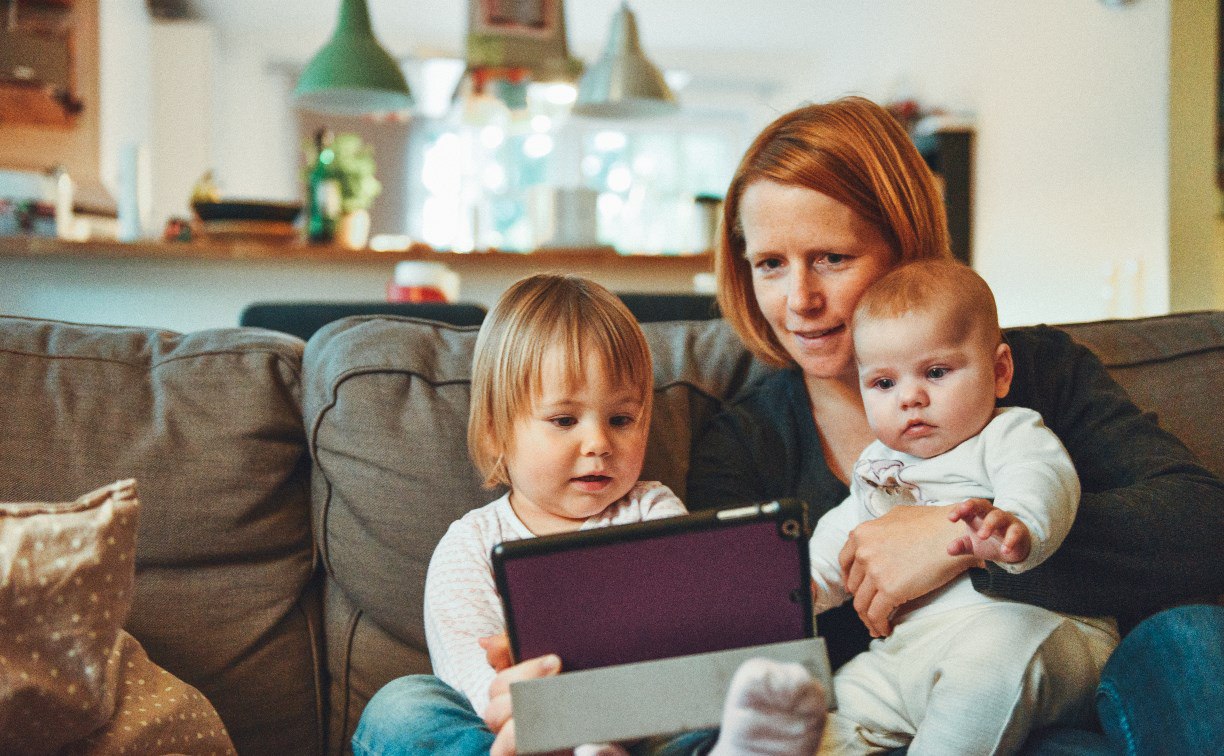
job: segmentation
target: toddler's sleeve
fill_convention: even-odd
[[[668,486],[661,483],[647,483],[642,485],[643,490],[639,500],[641,509],[641,516],[643,520],[660,519],[688,514],[688,510],[683,503]]]
[[[492,572],[489,554],[478,529],[462,520],[453,524],[434,551],[427,573],[424,606],[424,620],[427,644],[434,673],[444,682],[467,696],[478,714],[482,714],[488,703],[488,690],[495,674],[478,642],[479,638],[505,633],[505,623]]]

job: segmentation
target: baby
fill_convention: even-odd
[[[848,598],[837,556],[854,526],[900,505],[953,505],[948,517],[965,522],[966,532],[947,547],[950,555],[971,554],[1013,573],[1036,567],[1058,548],[1074,521],[1080,488],[1073,465],[1063,446],[1034,410],[995,406],[1008,392],[1013,374],[1012,356],[999,328],[994,300],[987,284],[968,267],[949,261],[923,261],[900,266],[872,285],[859,302],[853,318],[853,337],[864,408],[876,441],[867,447],[855,465],[849,498],[819,520],[810,545],[817,612],[838,605]],[[839,711],[831,713],[821,752],[858,753],[908,746],[910,753],[1014,753],[1032,728],[1075,719],[1085,713],[1103,664],[1119,638],[1113,620],[1068,617],[1037,607],[991,598],[976,591],[965,574],[943,588],[906,605],[892,620],[893,632],[841,668],[833,679]]]

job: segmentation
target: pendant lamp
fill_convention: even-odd
[[[379,43],[373,33],[365,0],[342,0],[338,24],[331,38],[310,61],[298,81],[294,94],[295,105],[305,110],[342,115],[365,115],[406,111],[414,103],[407,82],[398,64]]]
[[[676,111],[679,105],[659,70],[644,54],[639,39],[635,17],[627,3],[623,3],[613,17],[606,48],[597,62],[587,69],[579,83],[576,102],[572,110],[574,115],[605,118],[627,118],[665,115]]]

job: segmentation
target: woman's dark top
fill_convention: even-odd
[[[1075,523],[1060,549],[1036,569],[1013,575],[989,563],[987,568],[969,570],[974,587],[984,593],[1072,614],[1116,616],[1124,629],[1169,604],[1224,592],[1224,550],[1218,541],[1224,530],[1224,484],[1207,471],[1181,442],[1158,426],[1154,415],[1139,410],[1090,351],[1055,328],[1040,326],[1006,331],[1016,368],[1011,390],[1000,403],[1036,409],[1065,445],[1081,478],[1082,496]],[[849,490],[827,467],[801,372],[794,369],[775,372],[750,388],[711,422],[695,445],[687,485],[689,508],[708,508],[792,496],[809,502],[814,520],[842,501]],[[870,637],[849,603],[818,616],[818,631],[826,638],[835,668],[866,647]]]

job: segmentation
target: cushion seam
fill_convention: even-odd
[[[52,354],[6,348],[0,348],[0,354],[4,354],[55,361],[99,362],[124,366],[139,370],[151,370],[167,364],[198,357],[232,355],[272,355],[279,362],[287,364],[297,380],[301,381],[300,361],[275,350],[261,348],[246,350],[229,349],[225,350],[212,350],[182,355],[175,355],[154,361],[142,362],[133,362],[104,356],[64,354]]]
[[[340,744],[343,753],[343,740],[347,735],[349,728],[350,688],[351,681],[352,649],[355,638],[357,627],[363,614],[363,610],[357,608],[351,616],[347,630],[345,642],[342,694],[343,700],[341,728],[339,735],[341,739]]]

